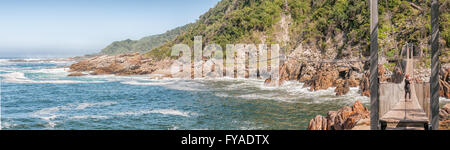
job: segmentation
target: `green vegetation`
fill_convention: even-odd
[[[387,64],[383,64],[386,69],[390,71],[394,71],[395,69],[396,63],[385,63]]]
[[[268,44],[279,42],[281,29],[278,24],[285,16],[289,16],[289,40],[284,46],[289,49],[294,49],[301,44],[308,47],[322,51],[330,48],[336,51],[338,58],[346,57],[342,51],[350,49],[352,56],[368,55],[369,47],[369,30],[370,22],[369,18],[368,1],[354,0],[222,0],[213,8],[200,17],[198,21],[186,28],[184,32],[175,38],[148,52],[146,56],[161,59],[169,57],[171,47],[175,44],[187,44],[192,47],[194,36],[203,36],[203,45],[216,43],[225,48],[225,44],[238,43],[260,43],[264,41]],[[385,55],[389,57],[398,56],[404,44],[408,42],[420,46],[427,55],[430,36],[430,0],[380,0],[379,5],[379,44],[385,51]],[[440,20],[441,41],[445,47],[442,47],[444,57],[448,57],[448,52],[450,36],[449,25],[449,2],[445,0],[440,8],[441,13]]]
[[[149,52],[147,55],[156,58],[164,58],[169,56],[171,48],[175,43],[178,44],[182,43],[192,46],[193,42],[194,36],[202,36],[204,44],[210,44],[214,43],[225,47],[226,44],[242,42],[254,43],[259,42],[258,37],[253,36],[253,32],[270,32],[274,24],[280,20],[281,12],[283,11],[282,7],[285,3],[280,0],[269,1],[251,0],[223,0],[217,4],[215,8],[211,9],[206,13],[184,33],[171,42],[169,42]]]
[[[366,1],[348,0],[286,0],[223,0],[203,15],[200,18],[185,34],[178,37],[173,41],[165,44],[149,52],[147,55],[156,58],[163,58],[167,57],[174,43],[182,43],[192,46],[194,36],[203,36],[203,40],[204,44],[216,43],[225,47],[225,44],[232,43],[260,43],[262,39],[259,33],[263,34],[265,38],[266,44],[276,43],[277,36],[276,34],[280,29],[274,27],[280,20],[283,14],[291,16],[292,21],[289,27],[290,42],[285,46],[290,49],[293,49],[301,43],[306,43],[318,49],[322,50],[328,47],[334,47],[324,42],[329,38],[331,38],[338,34],[343,34],[344,38],[335,40],[344,40],[344,45],[339,47],[340,50],[357,45],[366,49],[369,41],[368,30],[370,25],[368,19],[369,14],[367,9],[368,5]],[[287,2],[287,8],[285,8],[285,2]],[[360,53],[358,48],[356,54]]]
[[[165,33],[157,35],[148,36],[136,41],[128,39],[126,40],[113,42],[113,43],[109,45],[100,52],[100,54],[113,55],[128,53],[139,52],[144,53],[165,43],[173,40],[182,33],[183,33],[190,24],[184,26],[176,28]]]

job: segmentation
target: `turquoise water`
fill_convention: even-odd
[[[179,79],[151,80],[149,76],[134,76],[122,77],[110,75],[100,76],[67,77],[67,68],[62,68],[75,62],[49,62],[36,60],[32,62],[10,62],[6,59],[0,59],[1,97],[1,124],[3,130],[19,129],[56,130],[113,129],[125,130],[138,129],[160,130],[207,129],[213,130],[220,129],[235,129],[240,130],[257,129],[306,129],[310,119],[318,115],[324,115],[330,110],[335,110],[353,104],[357,99],[367,105],[369,98],[359,96],[357,88],[352,88],[350,94],[340,97],[334,96],[333,88],[316,92],[310,92],[302,87],[302,83],[289,82],[280,87],[263,87],[263,80],[234,79],[211,79],[183,80]]]

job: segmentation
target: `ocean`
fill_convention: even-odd
[[[324,115],[331,110],[336,110],[344,106],[351,106],[357,99],[368,107],[370,98],[358,95],[358,88],[351,88],[349,94],[342,96],[335,96],[334,88],[314,92],[302,87],[304,83],[294,82],[287,82],[279,87],[264,87],[264,80],[238,79],[225,78],[219,79],[197,79],[193,80],[173,79],[153,80],[149,75],[139,76],[117,76],[111,75],[72,77],[68,77],[68,68],[74,61],[46,61],[39,59],[28,59],[28,62],[12,62],[8,59],[0,59],[1,99],[1,129],[6,130],[148,130],[292,130],[303,130],[307,128],[309,121],[317,115]]]

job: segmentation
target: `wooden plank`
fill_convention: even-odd
[[[389,112],[384,115],[380,119],[381,122],[394,123],[401,123],[399,122],[406,123],[428,123],[429,120],[426,114],[418,103],[417,101],[410,101],[404,102],[406,101],[402,100],[392,108]]]

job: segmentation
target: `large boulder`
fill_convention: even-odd
[[[289,60],[281,66],[280,71],[280,79],[279,83],[281,84],[284,81],[294,80],[298,80],[301,73],[302,65],[302,64],[297,62],[296,60],[292,59]]]
[[[450,103],[448,104],[446,104],[442,109],[441,108],[439,112],[440,120],[441,121],[450,120],[450,113],[449,115],[450,111]]]
[[[450,130],[450,103],[449,103],[445,105],[444,105],[442,109],[441,108],[439,114],[440,118],[440,122],[439,120],[440,125],[440,129],[443,130]]]
[[[319,69],[319,71],[315,74],[311,80],[307,81],[304,85],[304,87],[310,87],[309,91],[325,90],[333,86],[335,82],[336,78],[337,80],[339,76],[339,74],[338,70],[334,67],[328,64],[323,64]]]
[[[353,115],[351,107],[345,106],[344,107],[340,109],[337,112],[337,116],[336,114],[334,125],[332,125],[334,128],[334,130],[344,130],[343,126],[346,121],[350,115],[351,117],[352,113]]]
[[[308,130],[327,130],[327,119],[320,115],[318,115],[313,119],[311,120],[308,126]]]
[[[445,105],[444,105],[442,109],[446,111],[448,113],[450,113],[450,103],[449,103]]]
[[[297,80],[301,82],[305,82],[311,80],[316,73],[317,69],[317,66],[313,65],[315,64],[309,63],[303,63],[300,70],[301,70],[299,75],[297,79]]]
[[[329,111],[326,117],[327,121],[327,130],[335,130],[334,128],[335,120],[337,115],[337,111]]]
[[[439,80],[439,95],[442,97],[450,98],[450,85],[449,83],[442,80]]]

